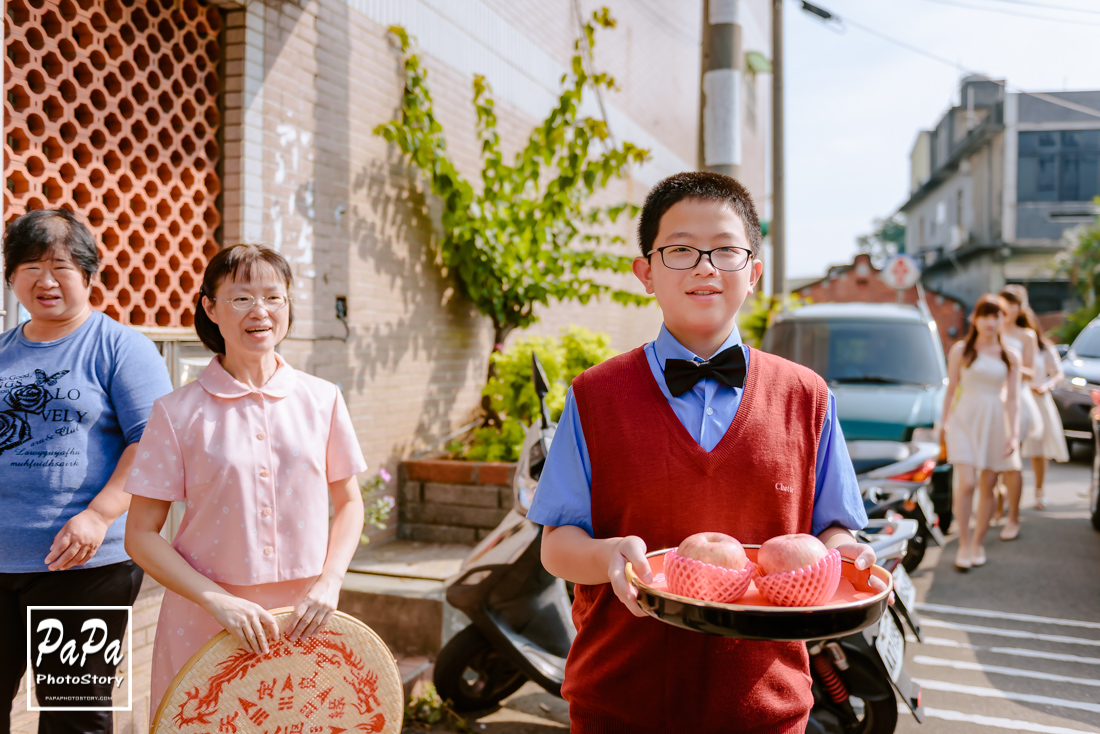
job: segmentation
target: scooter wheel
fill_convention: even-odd
[[[864,712],[858,731],[864,734],[890,734],[894,732],[897,726],[898,716],[898,705],[896,699],[892,696],[886,699],[864,701]]]
[[[525,675],[493,647],[489,641],[475,626],[470,625],[453,637],[440,651],[435,664],[433,679],[436,689],[442,699],[450,700],[455,711],[471,711],[494,707],[521,687],[527,680]]]
[[[847,715],[839,714],[833,704],[816,701],[806,729],[807,734],[891,734],[896,731],[898,716],[898,707],[895,697],[891,697],[879,700],[862,700],[857,705],[858,711],[849,710]],[[847,721],[853,712],[857,717],[856,721]]]

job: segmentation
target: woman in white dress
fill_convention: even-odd
[[[1068,462],[1069,454],[1058,409],[1051,394],[1052,388],[1061,382],[1064,377],[1059,356],[1052,343],[1044,337],[1034,313],[1029,307],[1020,313],[1018,324],[1024,326],[1035,334],[1039,347],[1036,355],[1035,374],[1030,383],[1030,390],[1037,405],[1041,421],[1041,429],[1036,436],[1027,438],[1023,441],[1021,451],[1023,457],[1031,459],[1035,480],[1035,509],[1042,510],[1046,508],[1043,485],[1048,461]]]
[[[986,558],[983,543],[993,511],[993,489],[998,473],[1019,473],[1019,409],[1020,373],[1018,355],[1002,346],[1001,333],[1008,306],[999,296],[988,294],[980,298],[975,308],[967,338],[951,346],[948,358],[948,382],[943,411],[943,423],[948,459],[954,466],[955,513],[959,530],[959,542],[955,560],[956,569],[962,572],[985,564]],[[969,532],[975,486],[979,489],[978,511],[973,535]]]
[[[1028,307],[1028,296],[1025,288],[1017,284],[1008,284],[1002,290],[1000,295],[1008,305],[1001,334],[1003,346],[1018,356],[1021,383],[1026,386],[1030,385],[1036,373],[1035,365],[1038,352],[1038,343],[1035,331],[1019,325],[1017,321]],[[1017,538],[1020,530],[1019,511],[1022,495],[1022,473],[1018,470],[1001,474],[1007,493],[1008,519],[1000,534],[1001,541],[1011,541]],[[1020,443],[1040,437],[1043,426],[1042,416],[1030,389],[1020,389],[1019,394]]]

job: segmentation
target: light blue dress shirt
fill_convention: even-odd
[[[573,392],[571,387],[527,518],[546,526],[574,525],[593,535],[591,512],[591,464]],[[663,325],[657,339],[647,344],[644,349],[654,379],[681,422],[697,443],[709,452],[717,445],[733,421],[741,400],[743,388],[730,388],[711,378],[701,380],[689,391],[675,398],[669,392],[663,373],[664,361],[671,358],[704,361],[682,346]],[[811,531],[816,535],[833,524],[852,529],[864,528],[868,520],[855,474],[835,411],[834,398],[830,392],[816,459],[816,482]],[[719,350],[740,345],[749,360],[749,350],[742,344],[739,331],[735,328]]]

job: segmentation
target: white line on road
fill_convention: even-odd
[[[1002,612],[991,610],[966,608],[932,603],[916,603],[917,611],[926,612],[938,612],[993,619],[1001,619],[1094,629],[1100,630],[1100,623],[1076,620],[1071,620],[1024,614]]]
[[[962,685],[957,683],[916,678],[912,679],[922,687],[927,690],[989,698],[1004,699],[1072,709],[1100,713],[1100,704],[1096,703],[1056,698],[1033,694],[1019,693],[984,687]]]
[[[921,642],[914,636],[907,634],[906,639],[907,643],[962,649],[1031,658],[1094,665],[1100,665],[1100,658],[1048,652],[1021,648],[989,646],[982,646],[945,638],[925,637]]]
[[[1071,644],[1100,647],[1100,640],[1095,640],[1056,635],[1042,634],[1019,630],[952,623],[924,617],[921,622],[922,626],[932,627],[1021,639],[1029,639],[1066,644]]]
[[[920,655],[915,655],[912,661],[918,664],[936,667],[942,667],[1002,675],[1078,685],[1100,687],[1100,680],[1059,675],[1008,667],[989,665],[965,661],[943,659]]]
[[[956,711],[924,707],[923,712],[926,717],[981,726],[1000,728],[1018,732],[1029,732],[1037,734],[1093,734],[1089,731],[1041,724],[1021,720],[1009,719],[973,714],[968,714]],[[898,704],[899,713],[909,712],[908,708],[903,704]]]

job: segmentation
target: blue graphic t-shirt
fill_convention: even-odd
[[[70,518],[87,507],[107,482],[126,446],[140,440],[154,400],[172,391],[167,368],[155,345],[145,336],[96,311],[73,333],[56,341],[36,342],[24,338],[21,325],[0,335],[0,573],[48,571],[44,562],[56,534]],[[83,567],[96,567],[129,559],[123,547],[126,514],[114,521],[96,555]]]

